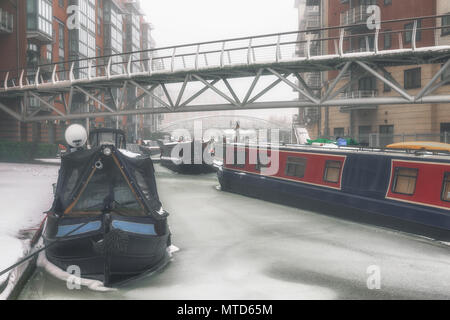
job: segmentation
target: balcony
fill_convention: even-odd
[[[14,28],[14,16],[6,11],[5,11],[0,8],[0,34],[9,34],[13,32]]]
[[[309,73],[305,74],[305,81],[308,86],[314,90],[320,90],[322,85],[322,80],[321,73],[319,72],[315,72],[313,73]]]
[[[347,11],[341,13],[340,20],[340,24],[343,25],[349,25],[365,23],[370,15],[367,12],[368,5],[361,5],[352,8]]]
[[[347,92],[341,95],[342,98],[347,99],[358,99],[365,98],[378,97],[378,90],[357,90],[353,91]],[[356,106],[346,106],[340,107],[340,112],[344,113],[356,110],[375,110],[379,107],[377,105],[365,104],[364,105]]]
[[[309,29],[320,28],[321,24],[320,17],[320,15],[311,15],[313,16],[308,16],[306,19],[306,28]]]
[[[41,0],[37,1],[29,1],[27,7],[27,39],[31,40],[35,43],[40,45],[52,43],[53,39],[53,33],[52,22],[53,16],[52,3],[48,0]]]
[[[319,120],[319,112],[318,108],[305,108],[304,113],[305,124],[310,125],[318,122]]]

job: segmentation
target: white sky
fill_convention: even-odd
[[[141,4],[144,11],[154,28],[152,35],[156,42],[156,47],[162,47],[174,45],[263,34],[293,31],[298,29],[298,12],[294,5],[296,0],[142,0]],[[294,100],[297,96],[290,87],[281,83],[260,101],[281,101]],[[292,114],[296,113],[296,109],[279,109],[277,110],[260,110],[239,112],[243,114],[265,118],[276,117],[280,119],[290,119]],[[252,79],[235,80],[234,86],[239,96],[245,95],[246,90],[250,85]],[[260,89],[269,84],[276,79],[268,77],[262,77],[259,85]],[[207,99],[216,99],[215,94],[209,90]],[[195,91],[196,84],[186,89],[186,93]],[[176,93],[175,85],[169,85],[169,91]],[[217,85],[222,90],[223,85]],[[224,101],[219,97],[218,102]]]
[[[250,35],[291,31],[297,30],[298,24],[297,11],[294,7],[295,0],[142,0],[142,7],[154,27],[153,35],[159,47],[177,44],[231,38]]]

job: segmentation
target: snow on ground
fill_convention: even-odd
[[[58,166],[41,165],[19,164],[0,163],[0,201],[1,205],[0,210],[0,271],[15,263],[19,258],[23,257],[24,251],[24,243],[19,238],[20,230],[37,228],[44,217],[43,212],[47,211],[51,206],[53,199],[52,188],[52,184],[57,181]],[[4,282],[8,276],[7,274],[0,278],[0,283]]]
[[[44,164],[58,164],[58,166],[61,162],[61,159],[59,158],[55,158],[53,159],[35,159],[35,160]]]

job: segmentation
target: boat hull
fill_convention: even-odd
[[[107,215],[100,218],[65,218],[49,217],[43,237],[45,246],[49,246],[46,252],[46,256],[49,261],[64,271],[73,266],[79,267],[82,278],[102,281],[107,286],[116,286],[135,278],[163,267],[169,260],[167,249],[170,244],[170,234],[165,223],[159,225],[152,219],[148,217],[127,218],[121,217],[112,217]],[[66,236],[70,230],[86,223],[84,227],[70,235]]]
[[[160,141],[161,157],[160,163],[165,167],[175,172],[186,174],[195,174],[210,173],[215,172],[215,168],[211,165],[207,164],[203,159],[203,155],[205,151],[209,144],[204,142],[202,143],[197,141],[187,142],[171,143],[165,144]],[[202,154],[196,157],[202,156],[201,163],[195,163],[194,159],[196,159],[195,152],[198,147],[198,150],[200,146],[196,146],[196,144],[201,144],[201,148]],[[180,155],[180,149],[182,153],[183,151],[190,152],[190,157],[185,157],[188,159],[184,159],[183,155]],[[174,148],[178,148],[177,156],[175,158],[173,154]]]
[[[222,190],[256,197],[267,200],[270,200],[300,207],[306,207],[309,209],[326,208],[327,213],[331,210],[335,212],[339,209],[355,209],[367,213],[383,216],[432,228],[439,234],[443,233],[443,237],[448,238],[450,230],[450,214],[445,210],[390,200],[388,199],[379,199],[352,194],[347,193],[337,190],[304,184],[292,181],[288,181],[255,174],[241,172],[224,168],[221,168],[218,172],[218,179],[221,185]]]

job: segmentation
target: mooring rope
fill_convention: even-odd
[[[41,248],[34,252],[28,256],[20,260],[11,266],[5,269],[0,272],[0,276],[1,276],[5,274],[15,268],[19,266],[30,259],[34,257],[41,252],[49,248],[75,232],[79,230],[91,222],[92,221],[88,221],[88,222],[82,224],[76,228],[48,245]],[[47,217],[43,220],[45,221]]]

